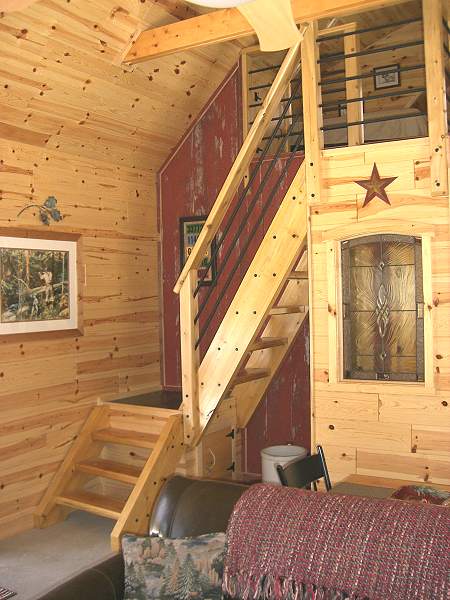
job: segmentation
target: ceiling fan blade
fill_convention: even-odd
[[[261,50],[269,52],[290,48],[300,41],[301,35],[295,23],[292,11],[291,0],[254,0],[251,2],[237,6],[237,8],[246,18],[255,30],[258,36]]]
[[[17,11],[22,10],[26,8],[30,5],[37,1],[35,0],[0,0],[0,12],[5,12],[5,13]]]

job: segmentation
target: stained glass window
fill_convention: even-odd
[[[343,316],[343,347],[344,379],[399,381],[424,381],[424,339],[422,265],[421,239],[397,235],[375,235],[345,241],[341,243],[342,263]]]

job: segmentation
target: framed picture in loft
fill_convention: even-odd
[[[27,237],[0,237],[0,335],[5,335],[63,331],[80,331],[80,308],[78,304],[78,243],[76,239],[46,239]]]
[[[195,216],[191,217],[180,217],[180,266],[182,270],[193,249],[195,244],[206,221],[206,217],[202,216]],[[217,266],[217,262],[215,254],[216,243],[215,238],[206,252],[199,273],[200,279],[205,275],[201,283],[202,286],[214,285],[216,278]],[[207,268],[207,274],[204,273]]]
[[[401,65],[397,64],[393,64],[380,67],[373,68],[374,86],[375,90],[382,89],[399,87],[401,86],[400,73],[399,69]]]

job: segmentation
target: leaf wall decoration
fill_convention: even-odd
[[[58,222],[63,220],[63,216],[57,207],[57,199],[53,196],[49,196],[42,205],[36,204],[31,204],[26,206],[19,212],[17,216],[20,217],[23,212],[31,208],[37,208],[39,211],[39,218],[42,224],[49,226],[52,221]]]

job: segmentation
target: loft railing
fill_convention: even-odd
[[[215,330],[226,311],[242,278],[246,264],[250,262],[252,253],[257,251],[259,237],[273,214],[274,202],[281,189],[289,187],[286,181],[296,171],[292,167],[298,150],[303,146],[302,113],[293,114],[292,105],[301,93],[300,68],[300,44],[289,50],[268,92],[220,192],[190,256],[185,265],[174,289],[180,296],[180,313],[182,377],[185,423],[185,440],[189,445],[199,432],[198,397],[198,371],[203,355],[214,335]],[[214,285],[205,286],[207,276],[217,262]],[[289,145],[289,155],[284,153]],[[205,265],[205,254],[209,256]]]
[[[422,10],[419,2],[400,5],[406,17],[385,21],[369,27],[361,26],[360,15],[355,15],[355,21],[319,31],[316,36],[318,51],[320,109],[322,118],[321,131],[324,137],[323,148],[331,148],[428,136],[429,122],[427,106],[430,72],[436,63],[435,58],[425,61],[425,45],[436,44],[429,38],[432,33],[444,36],[442,48],[437,54],[443,54],[446,68],[446,77],[450,79],[447,4],[441,0],[424,0]],[[260,107],[271,84],[273,76],[280,64],[278,55],[263,55],[254,48],[244,50],[243,61],[243,126],[252,124],[255,110]],[[443,21],[442,32],[437,32],[435,15],[440,13]],[[430,17],[424,26],[423,11]],[[290,120],[289,113],[284,119]]]
[[[316,41],[319,45],[320,84],[322,99],[320,106],[324,119],[323,129],[326,147],[352,146],[368,143],[427,136],[425,68],[422,15],[409,18],[362,28],[355,23],[348,23],[319,33]],[[411,123],[410,130],[392,127],[388,131],[379,126],[385,122],[399,122],[407,119]],[[375,41],[370,34],[376,34]]]
[[[405,19],[381,23],[370,27],[360,27],[355,23],[348,23],[318,32],[316,36],[317,89],[316,98],[319,111],[318,121],[320,130],[319,143],[316,153],[325,148],[334,148],[420,137],[429,137],[431,164],[431,195],[448,195],[448,104],[450,76],[448,6],[443,0],[422,0],[422,11],[417,3],[418,12]],[[381,126],[389,121],[389,129]]]

